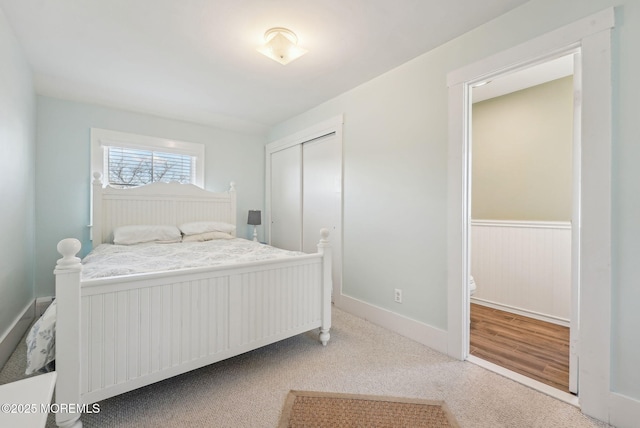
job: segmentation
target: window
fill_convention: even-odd
[[[194,183],[194,157],[189,155],[168,153],[157,151],[107,146],[106,151],[106,173],[109,184],[122,187],[132,187],[159,181],[167,182]]]
[[[204,145],[124,133],[100,129],[91,129],[92,149],[92,173],[99,172],[102,176],[103,183],[116,187],[133,187],[159,181],[170,182],[191,183],[203,187],[204,169]]]

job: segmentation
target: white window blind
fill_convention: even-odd
[[[91,128],[92,175],[99,172],[103,183],[122,188],[139,186],[155,182],[172,182],[189,183],[204,187],[204,145],[200,143],[194,143],[120,132],[116,131]]]
[[[171,182],[194,183],[195,157],[188,155],[140,149],[121,147],[105,147],[107,154],[107,166],[108,181],[112,186],[125,187],[139,186],[153,182]]]

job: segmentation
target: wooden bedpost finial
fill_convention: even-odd
[[[321,235],[320,243],[324,244],[328,244],[329,240],[328,238],[330,233],[329,229],[325,228],[322,228],[320,231],[320,237]]]
[[[231,183],[230,181],[230,185],[229,192],[235,192],[236,190],[235,186],[236,184],[236,183],[232,181]]]
[[[98,184],[102,185],[102,174],[99,172],[94,172],[93,175],[93,183],[94,185]]]
[[[57,250],[63,257],[57,261],[57,264],[54,273],[65,270],[77,270],[81,269],[81,260],[75,255],[81,250],[81,244],[79,240],[74,238],[68,238],[60,241],[57,246]]]
[[[330,231],[326,228],[322,228],[320,231],[320,239],[317,245],[318,251],[323,253],[326,252],[330,251],[331,247],[330,240],[329,242],[329,237]]]

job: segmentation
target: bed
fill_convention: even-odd
[[[118,270],[122,256],[111,265],[117,269],[110,274],[84,275],[83,270],[97,270],[79,260],[80,242],[72,238],[61,240],[57,248],[62,256],[55,267],[56,285],[55,367],[58,374],[55,401],[61,405],[74,403],[80,406],[62,406],[55,419],[59,427],[79,427],[82,405],[86,405],[202,367],[314,329],[319,329],[319,340],[325,346],[330,338],[331,316],[331,254],[327,230],[321,230],[317,254],[294,253],[271,256],[265,253],[278,251],[262,244],[231,237],[219,241],[220,246],[232,246],[236,240],[246,251],[230,263],[171,265],[161,261],[161,271]],[[97,174],[93,182],[91,238],[94,250],[85,259],[90,258],[126,226],[218,223],[236,225],[236,194],[233,184],[228,192],[212,193],[191,185],[172,183],[157,183],[130,189],[105,188]],[[161,252],[187,243],[146,243],[147,252]],[[189,245],[202,246],[209,243],[197,240]],[[181,256],[189,261],[192,257],[185,253]]]

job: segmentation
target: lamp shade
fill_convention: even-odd
[[[261,211],[259,210],[249,210],[248,219],[247,224],[256,226],[257,225],[261,225]]]

